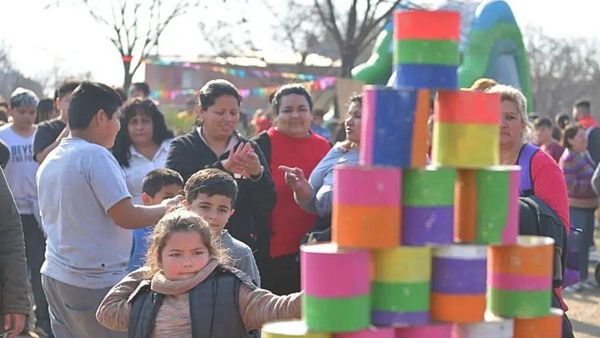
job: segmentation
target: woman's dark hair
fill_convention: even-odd
[[[534,120],[534,124],[535,128],[539,128],[543,127],[552,128],[552,121],[550,118],[546,117],[539,117]]]
[[[35,123],[38,124],[41,122],[49,120],[53,114],[55,108],[54,104],[54,100],[53,100],[49,98],[44,98],[39,101],[37,108],[37,114]]]
[[[562,130],[570,123],[570,117],[568,114],[564,113],[557,114],[555,118],[556,126]]]
[[[287,84],[279,87],[274,96],[272,102],[274,115],[279,115],[279,111],[281,103],[282,98],[285,96],[294,94],[301,95],[305,97],[308,103],[310,112],[312,112],[313,107],[313,103],[312,98],[309,92],[302,85],[298,84]]]
[[[348,105],[352,104],[353,103],[360,105],[362,105],[362,93],[355,93],[349,98]]]
[[[113,86],[112,88],[114,89],[121,98],[123,102],[126,102],[128,98],[128,94],[127,93],[122,87],[118,86]]]
[[[577,124],[570,124],[565,127],[565,128],[563,132],[561,140],[561,144],[564,148],[568,149],[572,148],[570,143],[568,141],[573,139],[576,135],[579,130],[584,128]]]
[[[156,105],[149,99],[134,98],[123,105],[121,109],[121,128],[116,137],[115,143],[112,150],[113,154],[121,166],[129,167],[129,160],[131,156],[130,147],[132,145],[130,136],[128,130],[128,124],[132,118],[136,116],[140,112],[152,119],[153,125],[153,134],[152,139],[158,146],[167,139],[174,137],[173,132],[167,129],[164,117]]]
[[[200,105],[205,112],[209,107],[215,104],[216,99],[222,96],[227,95],[235,97],[237,101],[239,106],[242,100],[242,98],[238,92],[237,88],[233,84],[228,81],[221,79],[216,79],[208,82],[201,88],[198,94],[198,97]]]
[[[340,127],[343,132],[343,136],[344,138],[342,142],[341,146],[340,146],[343,152],[346,152],[354,148],[358,147],[358,144],[347,139],[346,138],[345,127],[345,123],[343,118],[341,124],[340,122]],[[355,93],[349,98],[348,102],[348,106],[349,108],[351,104],[356,104],[360,106],[362,112],[362,93]]]
[[[63,98],[68,94],[72,93],[81,83],[80,81],[72,80],[66,80],[60,85],[55,94],[55,99],[58,98],[62,99]]]
[[[131,87],[132,89],[137,90],[141,90],[144,95],[145,96],[149,96],[150,92],[150,88],[148,84],[144,82],[136,82],[131,85]]]

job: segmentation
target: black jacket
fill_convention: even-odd
[[[0,325],[3,322],[4,314],[12,314],[17,313],[24,314],[28,314],[30,309],[29,292],[27,280],[27,273],[24,238],[20,217],[18,211],[2,170],[0,168]]]
[[[243,142],[250,142],[264,169],[260,178],[256,180],[246,179],[237,179],[239,192],[235,204],[235,212],[228,222],[228,229],[232,236],[248,245],[254,252],[257,248],[256,242],[259,230],[268,226],[264,221],[274,206],[276,198],[275,189],[268,165],[261,150],[255,143],[238,136],[240,141],[235,147],[235,149]],[[196,128],[192,132],[175,138],[171,144],[167,160],[166,166],[180,173],[186,181],[192,175],[199,170],[207,168],[214,168],[225,170],[220,162],[229,156],[229,151],[218,157],[201,138]]]
[[[190,316],[192,323],[192,338],[225,338],[250,337],[244,325],[239,309],[239,290],[242,283],[251,288],[256,288],[252,283],[247,275],[239,271],[219,267],[204,281],[193,288],[189,293],[189,300]],[[149,283],[136,293],[131,302],[131,309],[128,328],[128,338],[148,338],[154,326],[156,317],[162,301],[162,295],[151,290]]]

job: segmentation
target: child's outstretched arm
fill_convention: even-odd
[[[129,301],[130,297],[145,278],[147,272],[146,268],[141,268],[130,273],[114,286],[111,289],[103,299],[96,312],[96,318],[100,324],[111,330],[122,331],[127,331],[131,307]]]
[[[239,310],[245,326],[248,331],[261,328],[263,324],[270,321],[292,319],[299,319],[301,316],[301,298],[302,292],[281,296],[275,295],[264,289],[253,289],[243,284],[240,286],[239,299]]]

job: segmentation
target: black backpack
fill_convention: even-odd
[[[586,130],[586,134],[588,139],[588,144],[587,148],[591,158],[596,163],[600,163],[600,127],[591,127]]]
[[[524,235],[533,235],[551,237],[555,241],[554,250],[553,287],[558,287],[562,285],[564,273],[567,263],[567,238],[566,227],[554,211],[535,195],[525,197],[519,197],[519,204],[520,209],[519,220],[519,234]]]
[[[519,233],[525,235],[531,235],[546,236],[554,239],[555,243],[554,275],[553,282],[555,287],[561,286],[565,278],[565,269],[579,271],[578,262],[578,255],[581,239],[581,230],[572,226],[569,233],[566,232],[566,226],[549,206],[535,195],[535,190],[533,184],[533,178],[531,172],[531,165],[533,157],[540,149],[530,144],[525,144],[519,153],[518,164],[521,168],[520,178],[521,182],[520,187],[520,206]]]

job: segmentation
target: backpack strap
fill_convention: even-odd
[[[540,149],[537,147],[528,143],[524,144],[519,153],[517,164],[521,167],[520,176],[520,186],[519,191],[521,196],[525,197],[534,195],[534,191],[532,173],[531,166],[533,157]]]
[[[588,146],[587,148],[589,157],[594,163],[594,165],[600,163],[600,127],[596,126],[593,126],[586,129],[586,134],[588,141]]]

